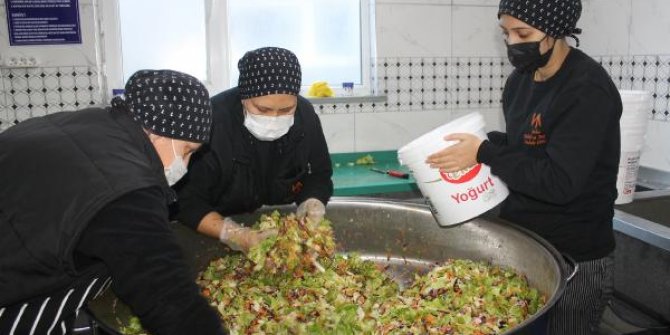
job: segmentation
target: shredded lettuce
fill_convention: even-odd
[[[210,304],[219,311],[223,323],[234,334],[439,334],[480,335],[499,334],[519,324],[539,310],[545,303],[545,297],[535,289],[530,287],[525,277],[510,269],[472,260],[448,260],[424,275],[416,274],[412,285],[403,290],[375,263],[363,259],[356,253],[344,255],[335,253],[335,242],[330,222],[326,220],[314,223],[274,212],[269,215],[264,215],[256,225],[258,229],[278,229],[278,235],[264,241],[250,250],[247,256],[237,254],[214,260],[200,275],[197,281]],[[126,334],[143,334],[138,318],[132,318],[129,325],[121,330]]]
[[[467,260],[449,260],[422,276],[418,275],[411,286],[403,290],[373,262],[364,260],[357,254],[335,255],[335,243],[330,222],[326,220],[316,223],[297,220],[293,215],[283,216],[275,212],[262,218],[256,227],[260,229],[279,229],[278,237],[267,240],[250,250],[247,258],[238,254],[213,261],[201,275],[198,282],[209,301],[220,312],[223,323],[235,334],[451,334],[474,335],[498,334],[518,324],[539,310],[545,302],[545,298],[535,289],[529,287],[526,279],[512,270],[484,263]]]

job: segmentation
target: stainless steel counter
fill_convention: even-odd
[[[614,229],[629,236],[633,237],[659,248],[670,251],[670,190],[658,190],[656,191],[648,191],[636,193],[634,201],[629,204],[616,206],[614,221]]]
[[[639,167],[638,175],[637,184],[646,188],[654,190],[666,190],[670,189],[670,172],[643,166]]]
[[[614,221],[616,244],[614,255],[615,262],[614,281],[615,294],[621,299],[666,325],[670,319],[670,302],[667,298],[670,293],[670,265],[670,190],[636,192],[634,201],[629,204],[616,206]]]

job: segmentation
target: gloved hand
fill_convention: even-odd
[[[315,198],[308,198],[303,202],[299,205],[296,211],[296,217],[300,220],[306,217],[311,221],[316,223],[321,221],[325,215],[325,205],[319,200]]]
[[[232,219],[228,217],[224,218],[222,228],[219,237],[220,241],[228,245],[231,249],[247,253],[251,247],[256,245],[265,239],[277,235],[277,229],[270,229],[261,231],[241,226]]]

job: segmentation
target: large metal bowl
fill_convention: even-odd
[[[430,265],[451,258],[459,258],[483,261],[512,268],[526,275],[530,284],[547,296],[547,304],[534,316],[504,334],[533,334],[532,328],[540,323],[562,294],[567,281],[567,266],[562,256],[548,243],[531,232],[497,219],[479,218],[455,227],[443,228],[438,226],[427,206],[408,202],[354,198],[334,198],[328,205],[328,217],[332,222],[339,249],[346,252],[358,252],[364,257],[384,265],[390,265],[389,272],[402,285],[408,285],[415,271],[425,272]],[[225,256],[226,252],[218,241],[204,237],[175,223],[174,228],[188,260],[192,260],[192,268],[194,277],[214,258]],[[121,323],[126,323],[130,315],[129,310],[115,299],[114,294],[109,291],[88,305],[100,325],[108,331],[116,332]],[[263,208],[255,214],[235,217],[240,222],[252,223],[263,213],[277,209],[285,213],[293,211],[293,206]]]

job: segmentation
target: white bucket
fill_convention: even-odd
[[[484,164],[478,164],[468,169],[453,173],[445,173],[437,169],[430,168],[425,162],[428,156],[449,146],[456,142],[445,142],[444,137],[449,134],[456,133],[471,133],[483,139],[488,138],[484,130],[485,125],[483,116],[479,113],[471,113],[435,129],[404,146],[398,152],[399,162],[408,167],[416,180],[418,186],[431,208],[432,213],[441,226],[449,226],[469,220],[493,208],[501,202],[508,196],[509,192],[505,184],[490,172],[490,168]]]
[[[622,115],[620,120],[621,136],[621,154],[617,179],[617,186],[618,196],[614,204],[621,204],[630,203],[633,199],[638,172],[641,151],[644,145],[646,130],[647,130],[648,116],[652,104],[651,93],[644,91],[637,91],[621,90],[619,92],[621,96],[623,107]]]

